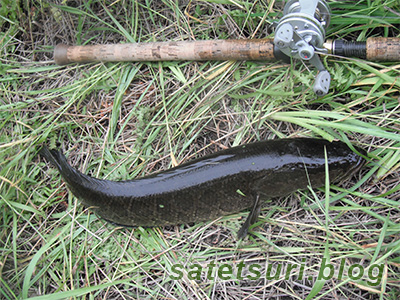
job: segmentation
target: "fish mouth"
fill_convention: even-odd
[[[355,150],[359,153],[355,153],[358,155],[358,159],[355,168],[355,172],[359,171],[365,164],[367,161],[368,156],[368,152],[364,149],[360,147],[355,147]]]
[[[348,178],[353,174],[359,171],[365,164],[367,162],[368,152],[362,148],[354,146],[355,153],[357,154],[357,159],[355,164],[346,172],[345,173],[343,177],[343,180]]]
[[[359,156],[359,157],[355,166],[352,171],[354,173],[359,171],[365,164],[367,160],[363,157]]]

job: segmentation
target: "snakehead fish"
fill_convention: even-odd
[[[220,151],[188,162],[173,168],[140,178],[124,181],[112,181],[94,178],[84,174],[69,165],[62,151],[50,150],[44,145],[39,153],[57,168],[72,193],[85,205],[92,208],[97,214],[106,220],[117,225],[150,227],[183,224],[211,220],[223,216],[250,209],[247,219],[237,235],[242,239],[247,233],[249,226],[255,222],[260,211],[261,198],[273,198],[287,195],[299,189],[304,189],[308,187],[317,188],[325,185],[325,164],[328,164],[330,182],[338,182],[350,176],[364,165],[366,153],[363,149],[355,147],[351,149],[343,142],[309,138],[282,139],[269,140],[247,144]]]

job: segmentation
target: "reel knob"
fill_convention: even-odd
[[[314,48],[309,44],[303,41],[300,41],[296,43],[296,45],[299,57],[303,60],[310,60],[314,55]]]

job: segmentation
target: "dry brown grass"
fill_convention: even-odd
[[[371,65],[361,61],[327,59],[327,66],[333,75],[332,94],[316,100],[310,89],[314,73],[300,63],[290,66],[282,63],[242,62],[107,63],[57,67],[52,60],[53,46],[61,42],[69,44],[84,43],[92,44],[140,41],[264,37],[272,32],[268,22],[281,16],[282,2],[271,6],[265,1],[107,1],[103,2],[59,1],[56,5],[35,1],[23,1],[16,6],[11,4],[9,13],[1,13],[11,21],[2,23],[0,70],[0,197],[1,217],[0,292],[4,299],[41,296],[45,299],[67,298],[124,299],[305,299],[314,289],[317,299],[396,299],[400,296],[399,187],[400,138],[399,71],[399,64]],[[262,139],[301,136],[322,136],[360,144],[370,152],[370,163],[340,187],[332,186],[330,191],[300,192],[285,198],[267,201],[258,224],[249,238],[241,242],[235,236],[247,212],[205,223],[150,229],[118,228],[106,223],[82,207],[68,191],[56,172],[35,155],[41,142],[66,150],[71,165],[93,176],[110,179],[129,179],[169,168],[175,159],[178,163],[235,145]],[[335,15],[328,35],[348,38],[379,35],[399,36],[399,23],[382,26],[382,22],[396,22],[397,1],[359,1],[356,13],[353,2],[331,2]],[[317,281],[323,258],[328,258],[337,271],[343,259],[346,271],[353,263],[368,268],[372,263],[383,265],[382,278],[376,287],[364,282],[335,277],[324,282]],[[252,263],[260,265],[260,279],[210,279],[204,271],[200,280],[190,280],[190,270],[197,264],[204,267],[213,262],[217,265],[228,264],[236,270],[242,260],[246,265],[243,276],[252,275],[248,268]],[[271,280],[265,278],[268,265],[286,267],[290,264],[299,265],[288,279],[283,275]],[[186,271],[181,279],[173,280],[171,266],[180,263]],[[376,74],[386,69],[389,82]],[[324,207],[327,195],[332,201],[327,212]],[[299,279],[302,264],[305,276]]]

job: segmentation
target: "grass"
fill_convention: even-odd
[[[227,38],[272,37],[269,24],[282,16],[282,3],[262,1],[162,1],[61,1],[54,5],[40,1],[4,2],[0,12],[0,187],[1,226],[0,231],[0,299],[122,298],[215,299],[397,299],[400,295],[399,187],[400,147],[399,62],[388,63],[326,57],[324,63],[333,77],[328,96],[317,98],[311,92],[315,71],[299,62],[289,65],[279,62],[203,62],[117,63],[56,66],[52,60],[53,46],[58,43],[86,44]],[[87,174],[112,180],[140,177],[225,148],[258,140],[296,136],[310,136],[349,142],[369,150],[369,162],[360,172],[341,185],[330,185],[320,190],[301,191],[282,199],[268,199],[251,237],[241,242],[236,239],[236,234],[247,213],[241,213],[204,223],[149,229],[132,229],[115,227],[100,219],[76,201],[54,169],[36,155],[41,143],[64,149],[71,164]],[[331,24],[327,32],[328,38],[359,40],[376,36],[399,37],[399,2],[394,0],[366,1],[329,1],[332,12]],[[236,272],[241,261],[245,263],[244,279],[230,278],[223,280],[204,271],[197,278],[196,268],[226,264]],[[332,278],[318,278],[323,261],[332,265],[335,271]],[[355,264],[363,267],[365,276],[354,281],[346,274]],[[290,264],[298,267],[267,279],[266,271]],[[173,265],[182,264],[182,278],[174,279]],[[381,267],[381,278],[371,279],[378,269],[368,274],[374,264]],[[250,264],[259,264],[260,278],[252,279],[258,273],[249,271]]]

